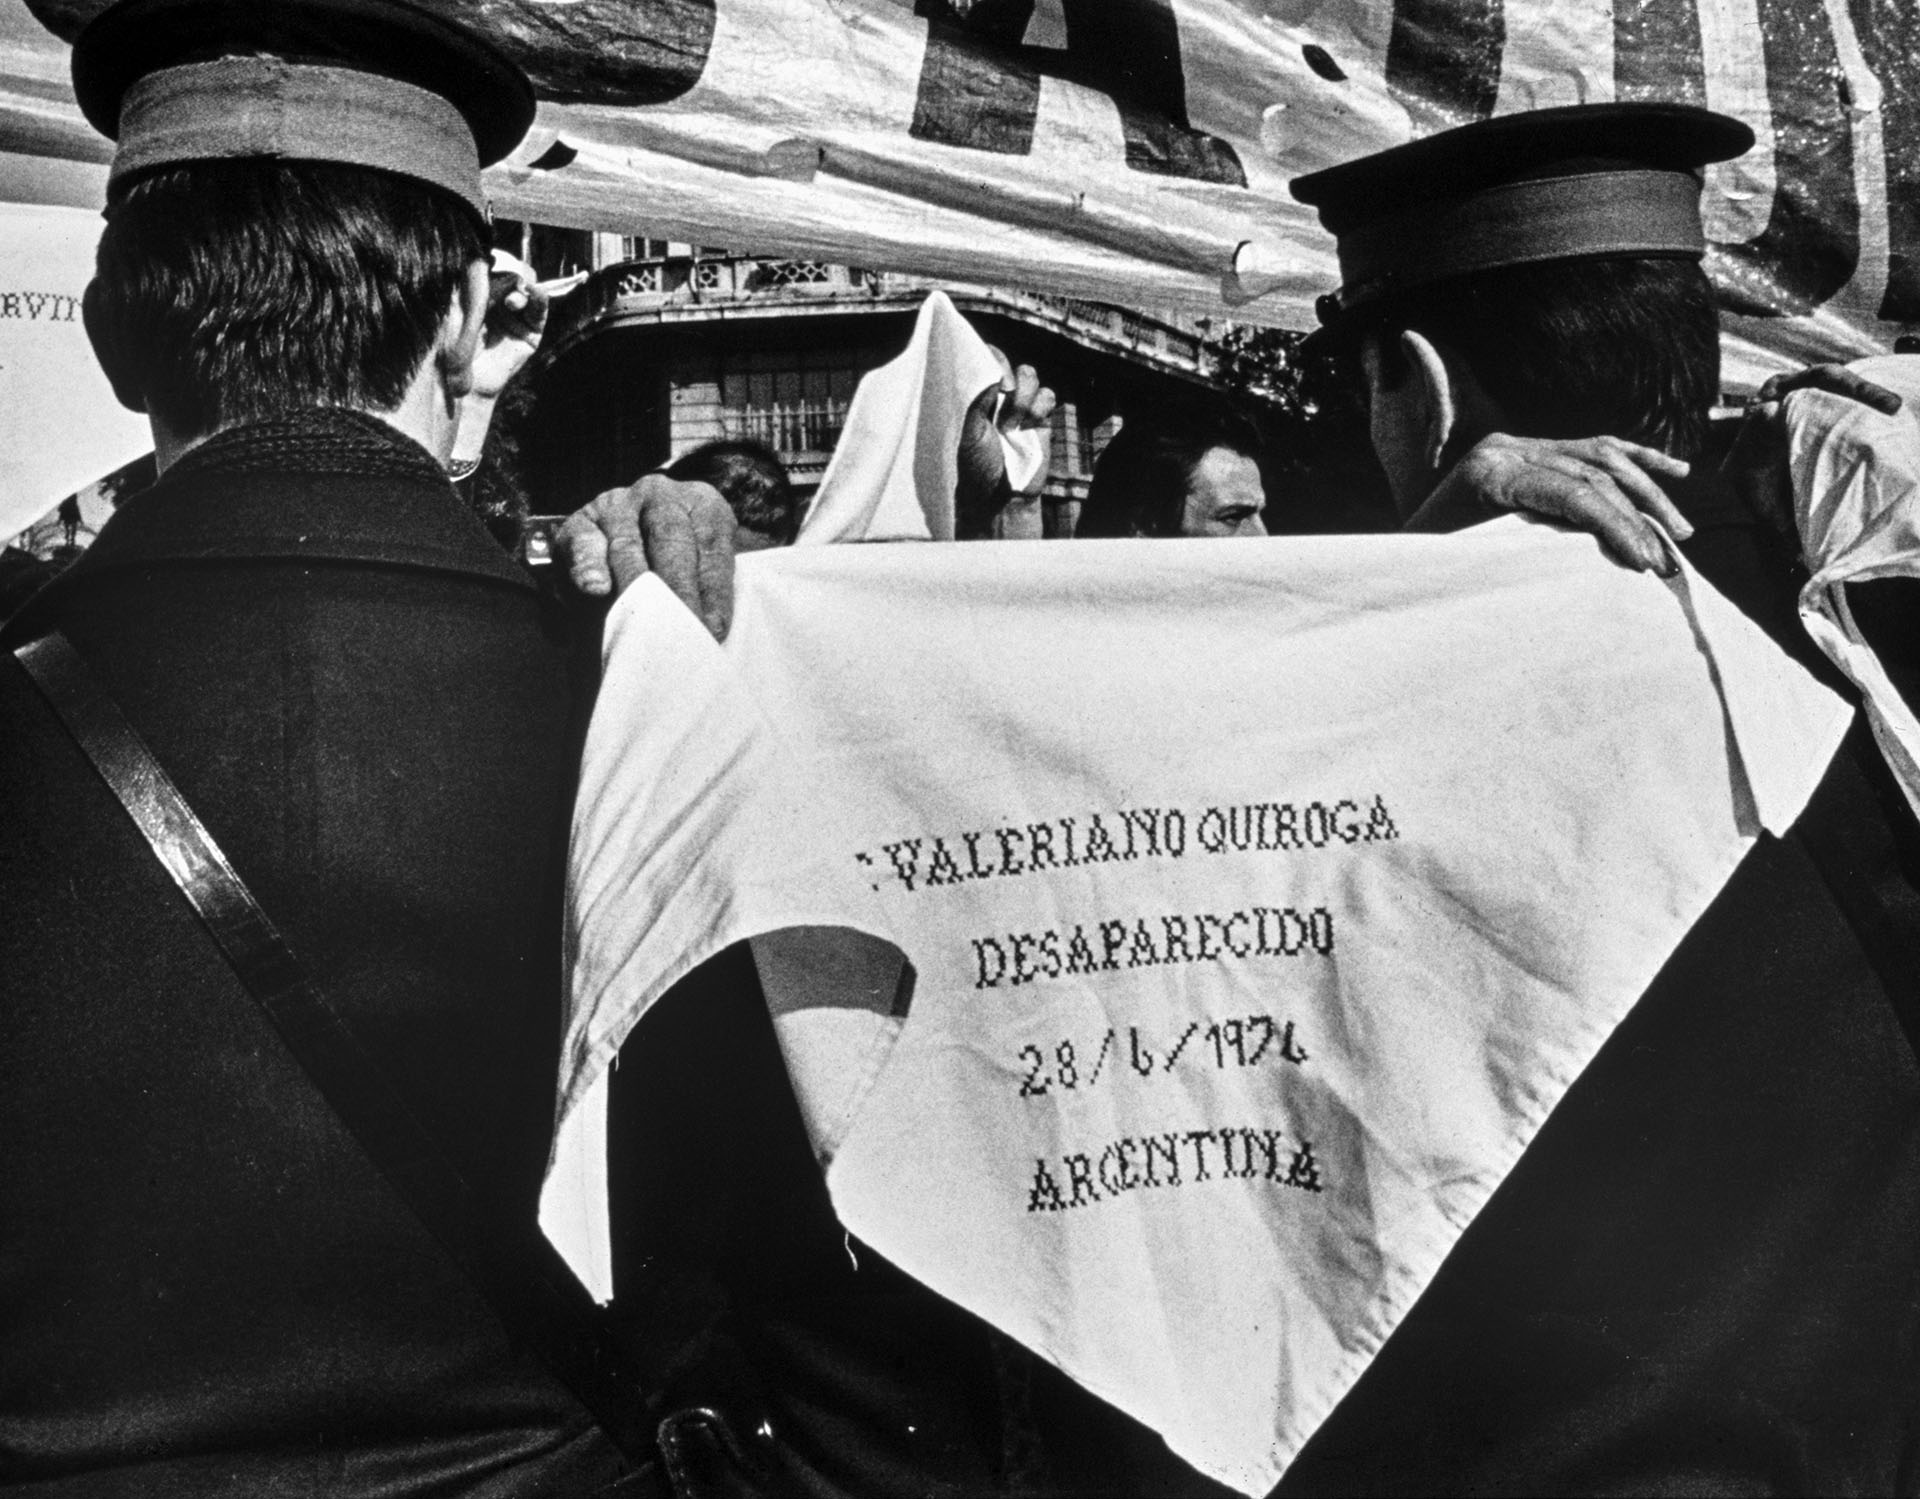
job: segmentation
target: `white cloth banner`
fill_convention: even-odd
[[[1729,334],[1728,382],[1744,387],[1782,363],[1879,353],[1899,324],[1920,318],[1920,21],[1910,5],[1854,6],[1844,0],[1510,1],[1342,0],[1279,7],[1264,0],[492,0],[423,0],[498,39],[529,70],[543,103],[534,135],[487,182],[497,210],[508,216],[1296,327],[1314,326],[1313,299],[1337,283],[1331,240],[1286,190],[1289,179],[1463,120],[1556,105],[1653,98],[1703,103],[1747,120],[1759,138],[1749,158],[1710,171],[1705,206],[1717,282],[1740,319]],[[0,0],[0,149],[102,160],[107,147],[81,122],[65,83],[65,47],[34,18],[68,38],[108,0]]]
[[[743,558],[736,624],[723,648],[649,579],[614,607],[575,821],[571,881],[573,1006],[542,1225],[598,1295],[609,1295],[604,1140],[607,1068],[640,1015],[685,971],[727,944],[755,936],[781,1040],[841,1219],[879,1251],[1156,1429],[1194,1466],[1252,1495],[1266,1490],[1362,1371],[1557,1102],[1734,869],[1760,828],[1791,823],[1837,744],[1850,713],[1694,575],[1666,582],[1604,563],[1592,540],[1509,519],[1459,536],[817,548]]]
[[[5,412],[0,445],[0,541],[41,520],[60,500],[151,450],[152,439],[145,419],[120,406],[93,355],[81,321],[80,307],[101,229],[100,215],[75,209],[0,204],[0,412]]]
[[[1856,624],[1846,600],[1846,583],[1896,577],[1920,578],[1920,360],[1908,355],[1856,362],[1854,370],[1902,395],[1903,409],[1889,416],[1847,398],[1811,390],[1790,394],[1784,408],[1798,528],[1810,576],[1800,595],[1800,615],[1812,638],[1860,690],[1876,740],[1915,811],[1920,816],[1920,723]]]

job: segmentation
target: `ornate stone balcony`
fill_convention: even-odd
[[[961,309],[1005,316],[1067,336],[1086,346],[1194,379],[1210,381],[1215,364],[1196,326],[1104,304],[837,265],[811,260],[693,253],[616,261],[594,272],[558,340],[564,345],[614,326],[691,322],[723,317],[797,315],[898,309],[916,304],[935,286],[947,291]]]

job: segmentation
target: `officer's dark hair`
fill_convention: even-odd
[[[1711,408],[1719,396],[1720,350],[1718,320],[1709,283],[1698,261],[1677,257],[1640,257],[1551,262],[1498,268],[1408,291],[1374,309],[1358,310],[1350,334],[1377,334],[1383,380],[1393,386],[1409,376],[1398,335],[1412,328],[1460,360],[1502,411],[1503,429],[1517,436],[1552,438],[1621,437],[1690,460],[1703,446]],[[1459,434],[1464,444],[1486,434]]]
[[[167,166],[135,181],[111,203],[84,309],[89,334],[121,402],[156,415],[181,437],[197,437],[241,421],[313,406],[387,411],[396,407],[430,351],[470,264],[488,254],[482,228],[471,208],[446,191],[386,172],[333,163],[248,158]]]
[[[1099,456],[1074,532],[1077,538],[1181,536],[1186,492],[1198,467],[1209,452],[1221,447],[1262,464],[1266,450],[1259,429],[1246,415],[1225,405],[1168,419],[1151,420],[1143,416],[1129,416]]]
[[[803,517],[785,466],[772,448],[750,440],[714,440],[688,451],[666,469],[666,476],[675,480],[704,482],[713,486],[731,506],[739,526],[773,538],[780,546],[793,542]]]

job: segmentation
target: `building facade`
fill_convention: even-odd
[[[518,433],[520,463],[536,513],[563,514],[712,438],[757,439],[780,454],[803,498],[811,496],[826,468],[860,377],[904,349],[921,302],[937,286],[1013,365],[1031,364],[1056,394],[1050,473],[1043,496],[1048,534],[1067,535],[1104,442],[1128,414],[1220,399],[1220,383],[1201,327],[1098,304],[787,258],[756,256],[659,241],[528,228],[507,239],[546,278],[588,270],[586,284],[569,296],[548,336],[534,402]]]

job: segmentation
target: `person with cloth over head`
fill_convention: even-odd
[[[74,49],[75,90],[89,121],[117,142],[86,329],[119,397],[151,420],[161,476],[116,513],[87,554],[33,597],[0,635],[0,1035],[0,1488],[32,1496],[664,1496],[721,1449],[757,1472],[761,1424],[706,1417],[734,1363],[697,1267],[641,1280],[614,1339],[538,1234],[534,1208],[549,1141],[560,1021],[562,872],[592,636],[544,594],[455,494],[444,468],[463,414],[495,392],[481,167],[511,151],[533,118],[533,91],[511,60],[453,24],[393,0],[127,0],[91,23]],[[679,561],[678,586],[722,630],[727,599],[685,576],[695,554],[730,559],[730,514],[711,490],[654,479],[637,489],[630,563]]]

